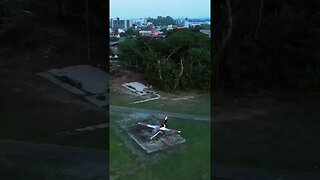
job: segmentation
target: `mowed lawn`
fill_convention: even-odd
[[[160,99],[152,101],[136,104],[129,104],[136,101],[140,99],[136,97],[137,96],[126,94],[121,94],[115,91],[110,91],[110,105],[114,105],[121,106],[136,108],[147,109],[168,112],[181,113],[197,115],[210,115],[210,93],[208,92],[204,92],[206,93],[199,94],[193,98],[185,100]]]
[[[268,116],[241,121],[221,122],[217,122],[213,124],[214,135],[213,142],[214,163],[224,164],[228,166],[261,168],[294,171],[299,171],[320,172],[320,120],[319,103],[313,104],[297,104],[281,108],[270,112]]]
[[[110,117],[111,126],[110,131],[110,176],[114,179],[125,179],[125,178],[134,180],[165,179],[210,179],[210,132],[210,122],[183,120],[173,119],[169,122],[171,127],[182,131],[181,136],[186,139],[186,142],[180,145],[161,151],[149,154],[144,151],[134,140],[130,138],[128,134],[117,125],[116,121],[120,119],[120,116],[112,115]]]

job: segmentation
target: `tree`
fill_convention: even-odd
[[[320,89],[319,56],[316,45],[319,40],[319,34],[320,30],[318,14],[318,9],[314,7],[320,4],[315,1],[310,1],[308,6],[300,2],[284,0],[280,1],[268,1],[262,0],[241,2],[237,0],[233,0],[229,2],[227,0],[222,5],[220,9],[225,16],[216,22],[216,28],[220,32],[215,32],[216,36],[215,43],[217,53],[215,57],[215,82],[219,81],[222,88],[227,89],[259,92],[262,89],[275,89],[284,88],[296,90],[313,90]]]
[[[159,26],[165,26],[172,25],[176,24],[176,22],[172,17],[168,16],[165,17],[159,16],[155,19],[153,18],[149,18],[148,17],[147,22],[151,22],[154,24],[152,25]]]
[[[137,30],[133,27],[131,27],[127,29],[125,33],[126,35],[126,37],[135,36],[137,36],[139,34],[138,30]]]
[[[120,61],[128,65],[129,67],[134,69],[145,75],[145,76],[154,86],[164,90],[189,89],[210,89],[210,78],[211,74],[210,63],[210,39],[205,35],[201,33],[196,33],[186,29],[176,30],[167,35],[165,39],[155,39],[148,37],[144,37],[130,38],[124,42],[119,46],[120,56]]]
[[[4,22],[3,23],[3,18],[5,15],[5,8],[2,6],[1,5],[0,3],[0,28]]]

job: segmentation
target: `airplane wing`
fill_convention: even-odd
[[[157,126],[149,124],[145,123],[140,123],[140,122],[137,124],[144,126],[145,126],[153,129]]]
[[[161,127],[160,130],[165,131],[167,131],[173,133],[180,133],[181,131],[176,130],[172,129],[164,128],[166,127]]]
[[[150,137],[150,140],[152,140],[156,137],[161,133],[162,135],[163,132],[162,131],[158,131],[158,132]]]

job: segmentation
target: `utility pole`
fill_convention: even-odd
[[[91,58],[90,57],[90,36],[89,21],[89,17],[88,4],[88,0],[85,0],[86,10],[86,18],[87,34],[87,46],[88,58],[89,62]]]

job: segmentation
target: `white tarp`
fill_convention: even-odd
[[[124,83],[123,86],[131,90],[132,91],[133,91],[140,95],[146,95],[148,92],[148,88],[142,84],[138,82],[132,82],[128,83]]]
[[[50,73],[59,76],[66,76],[71,79],[76,81],[81,82],[82,86],[81,89],[82,89],[93,94],[98,94],[107,92],[108,87],[107,78],[107,73],[102,70],[98,68],[87,65],[77,65],[75,66],[71,66],[60,69],[53,69],[48,72]]]

